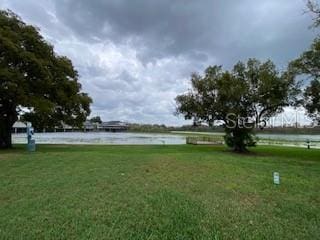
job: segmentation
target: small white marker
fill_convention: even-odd
[[[279,185],[280,183],[280,174],[278,172],[274,172],[273,175],[274,184]]]

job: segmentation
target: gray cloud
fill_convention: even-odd
[[[306,27],[311,24],[309,16],[303,14],[304,0],[280,0],[259,1],[247,0],[241,1],[227,0],[221,1],[203,0],[199,1],[181,0],[174,1],[166,0],[108,1],[100,0],[90,1],[66,0],[57,2],[56,7],[57,16],[79,36],[87,40],[95,38],[102,39],[111,39],[116,42],[127,43],[134,45],[139,50],[138,55],[142,61],[147,61],[168,56],[198,54],[204,56],[214,56],[223,64],[230,65],[239,58],[255,56],[265,58],[273,57],[275,61],[282,64],[297,54],[294,52],[306,46],[314,34]]]
[[[210,64],[218,64],[230,68],[235,62],[252,57],[263,59],[271,58],[282,69],[288,62],[309,46],[316,33],[308,28],[312,23],[311,17],[303,13],[305,6],[305,0],[270,0],[266,1],[248,0],[239,1],[229,0],[175,0],[138,0],[134,1],[124,0],[63,0],[59,1],[49,0],[40,1],[34,0],[0,0],[0,8],[9,8],[18,13],[26,22],[39,26],[43,35],[55,46],[57,52],[71,58],[79,72],[83,89],[93,97],[93,114],[101,114],[105,120],[118,119],[132,121],[177,124],[185,123],[172,115],[174,108],[174,97],[188,88],[188,80],[191,72],[201,71]]]

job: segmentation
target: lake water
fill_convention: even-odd
[[[34,138],[37,144],[103,144],[126,145],[152,145],[163,144],[167,145],[180,144],[186,144],[186,136],[189,135],[185,133],[180,135],[177,133],[173,134],[139,133],[134,133],[122,132],[118,133],[104,132],[61,132],[57,133],[35,133]],[[267,145],[271,144],[272,145],[301,146],[305,146],[306,140],[309,139],[315,147],[320,147],[320,135],[301,135],[279,134],[260,134],[257,136],[261,139],[260,144]],[[26,134],[13,134],[13,143],[26,143]],[[223,135],[221,134],[212,134],[215,135]]]
[[[186,137],[182,135],[168,134],[141,133],[133,133],[121,132],[117,133],[107,132],[60,132],[58,133],[35,133],[34,138],[37,144],[103,144],[126,145],[151,145],[164,144],[168,145],[177,144],[186,144]],[[26,134],[13,134],[13,143],[27,143]]]

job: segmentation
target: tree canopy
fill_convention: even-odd
[[[18,119],[18,115],[23,116],[25,120],[30,121],[38,128],[51,127],[57,126],[63,123],[75,126],[81,126],[90,112],[90,108],[91,98],[85,93],[81,92],[81,85],[78,80],[78,73],[74,68],[71,61],[66,57],[57,55],[54,51],[53,47],[41,36],[37,28],[26,24],[16,15],[12,12],[8,11],[0,11],[0,105],[0,148],[11,147],[11,128],[14,122]]]
[[[289,65],[289,70],[295,75],[303,78],[306,83],[309,82],[304,92],[304,99],[303,104],[306,109],[309,116],[314,120],[320,123],[320,39],[316,38],[310,48],[310,49],[301,54],[300,57],[293,61]]]
[[[192,119],[197,122],[206,122],[211,125],[218,120],[223,122],[226,133],[225,139],[227,144],[235,150],[241,152],[245,151],[248,146],[254,145],[254,140],[252,136],[252,130],[257,126],[263,127],[269,118],[283,111],[283,108],[295,102],[295,97],[299,91],[296,83],[293,77],[286,72],[282,73],[278,72],[275,66],[271,61],[261,62],[255,59],[249,59],[246,63],[240,62],[235,65],[231,71],[224,71],[221,66],[211,66],[206,69],[204,75],[192,74],[191,79],[191,88],[188,93],[177,96],[176,100],[177,106],[177,113],[183,114],[186,119]]]
[[[99,116],[94,116],[96,117],[92,117],[89,121],[92,123],[97,123],[101,124],[102,122],[101,117]]]
[[[314,20],[312,27],[314,27],[316,28],[320,26],[320,7],[318,1],[314,0],[307,0],[307,12],[311,13],[313,17],[313,22]]]
[[[294,60],[290,63],[288,68],[290,72],[296,76],[304,79],[304,81],[307,85],[304,91],[303,97],[302,104],[305,108],[309,117],[320,124],[320,39],[318,36],[313,42],[310,48],[301,54],[300,57]],[[320,7],[318,1],[314,0],[308,0],[307,3],[308,12],[312,13],[314,22],[312,27],[317,28],[320,26]]]

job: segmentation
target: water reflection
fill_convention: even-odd
[[[44,144],[99,144],[132,145],[137,145],[144,144],[142,145],[163,144],[169,145],[176,144],[186,144],[186,137],[181,135],[169,134],[142,133],[127,133],[95,132],[69,132],[65,133],[58,132],[60,133],[37,133],[33,136],[37,143]],[[26,134],[13,134],[13,143],[26,143]]]

